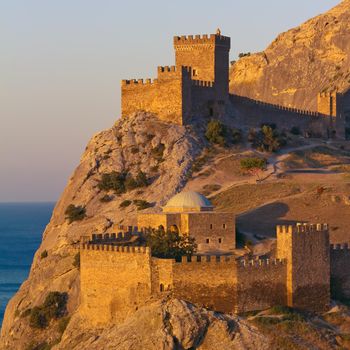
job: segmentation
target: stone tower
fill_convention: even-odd
[[[328,307],[330,298],[330,279],[329,232],[326,224],[298,224],[295,226],[277,226],[277,258],[282,259],[286,259],[287,267],[287,279],[286,283],[287,295],[287,305],[291,307],[316,311],[323,311]]]
[[[226,100],[228,99],[229,91],[229,61],[230,41],[229,37],[222,36],[220,31],[218,30],[216,34],[207,35],[199,36],[201,35],[177,36],[174,37],[175,61],[176,66],[190,66],[192,69],[192,79],[195,80],[213,82],[216,92],[217,99]]]
[[[318,94],[317,105],[318,111],[319,113],[324,115],[336,117],[338,113],[337,107],[338,97],[338,93],[334,92],[326,92],[324,93],[320,93]]]

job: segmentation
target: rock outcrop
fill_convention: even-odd
[[[326,13],[311,19],[300,26],[279,35],[264,51],[241,58],[231,67],[230,76],[230,92],[239,95],[274,104],[316,111],[318,92],[337,90],[343,92],[348,90],[350,85],[350,0],[344,0],[337,6]]]
[[[118,120],[114,127],[93,136],[81,158],[80,163],[68,183],[54,210],[51,220],[44,233],[42,243],[35,255],[29,276],[7,306],[1,332],[0,349],[24,349],[30,339],[54,342],[57,337],[55,330],[58,325],[53,325],[43,331],[35,332],[28,326],[28,317],[21,317],[24,311],[42,303],[49,291],[68,292],[68,313],[73,314],[79,305],[79,271],[73,264],[76,252],[73,245],[78,242],[81,235],[94,233],[112,232],[115,224],[135,224],[137,210],[133,200],[145,200],[156,208],[160,206],[183,187],[187,180],[193,160],[201,151],[205,141],[198,138],[191,128],[163,123],[153,116],[141,113],[130,117]],[[97,187],[103,173],[126,172],[135,176],[141,170],[149,178],[150,186],[135,189],[119,195],[101,190]],[[65,218],[65,211],[69,204],[86,207],[86,218],[81,221],[75,221],[70,224]],[[121,208],[120,204],[127,199],[132,202],[127,208]],[[47,257],[40,257],[44,249],[48,252]],[[107,201],[102,198],[108,195]]]

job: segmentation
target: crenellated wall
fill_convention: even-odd
[[[151,284],[151,258],[149,248],[143,247],[121,247],[99,244],[87,244],[83,243],[80,248],[80,257],[81,309],[82,315],[88,319],[92,324],[105,324],[111,322],[117,323],[124,319],[128,314],[133,312],[147,300],[152,295]]]
[[[287,293],[287,306],[316,311],[320,311],[324,310],[328,307],[330,299],[330,268],[329,245],[329,233],[327,224],[298,224],[295,226],[277,226],[277,258],[287,260],[287,277],[286,281]]]
[[[332,297],[339,300],[350,300],[350,250],[347,244],[337,244],[330,246],[330,256],[331,268],[330,272],[331,280],[331,287]]]

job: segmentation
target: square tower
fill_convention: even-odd
[[[217,99],[225,100],[228,98],[229,90],[229,62],[230,38],[221,35],[220,31],[218,30],[217,34],[205,35],[174,36],[174,43],[176,66],[188,66],[192,68],[192,79],[195,80],[213,82],[216,92]]]
[[[316,311],[324,311],[329,306],[330,300],[330,272],[329,233],[327,224],[298,224],[295,226],[277,226],[277,259],[286,259],[287,267],[287,279],[286,283],[287,291],[287,305],[291,307]]]

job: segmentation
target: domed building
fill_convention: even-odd
[[[167,230],[177,231],[181,234],[188,234],[195,239],[198,247],[197,250],[199,253],[212,252],[229,252],[236,248],[235,229],[235,215],[231,213],[215,212],[212,204],[206,197],[199,193],[191,191],[179,193],[170,199],[163,209],[162,213],[150,213],[138,215],[138,227],[146,227],[157,228],[161,227]]]

